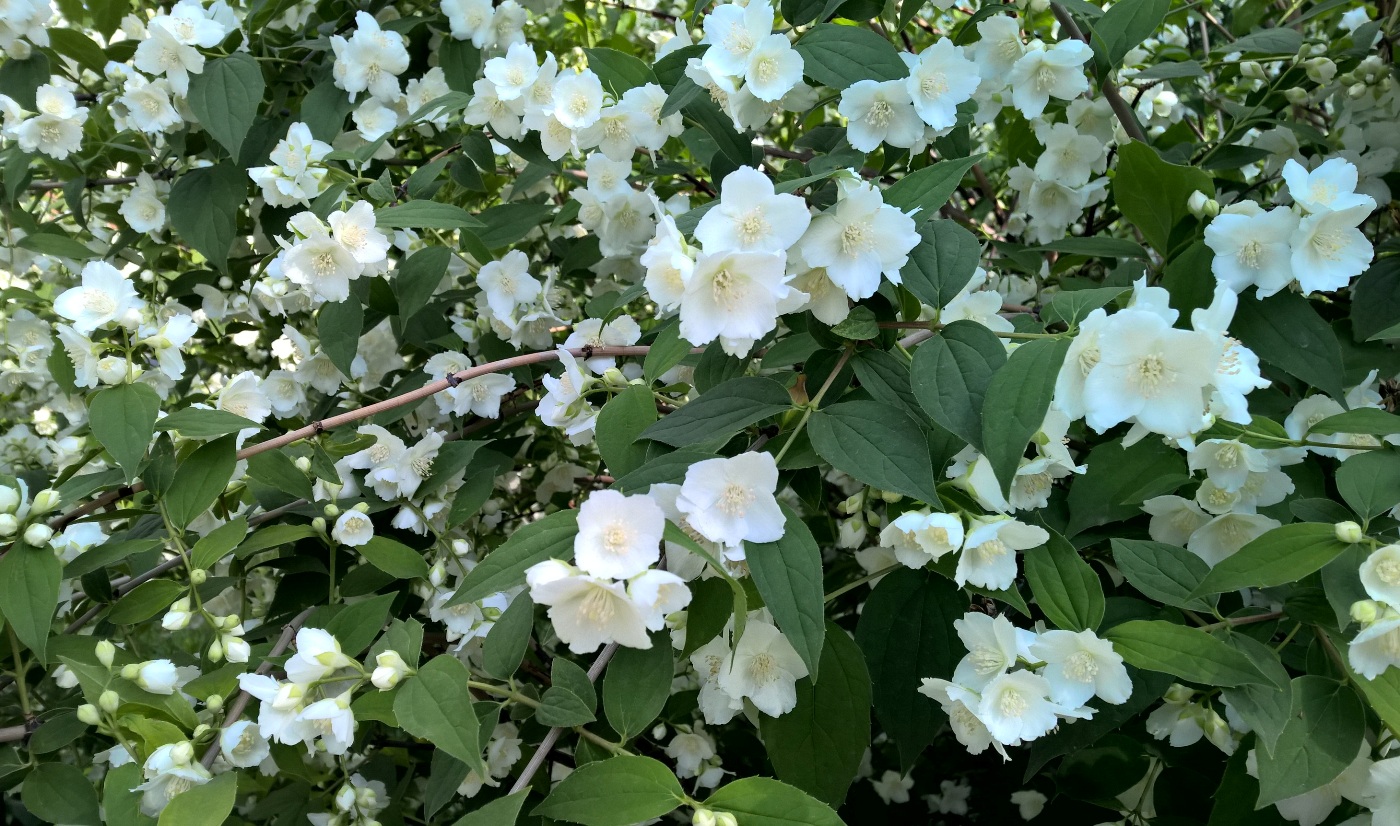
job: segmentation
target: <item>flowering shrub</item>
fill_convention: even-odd
[[[13,0],[0,4],[0,540],[0,772],[7,822],[77,824],[691,824],[753,826],[928,822],[1400,824],[1400,416],[1400,255],[1392,196],[1400,154],[1396,3],[1129,0],[996,3],[787,0],[630,6],[613,0],[239,1]]]

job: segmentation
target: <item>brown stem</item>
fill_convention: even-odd
[[[1138,123],[1131,109],[1123,99],[1111,81],[1106,77],[1100,82],[1101,90],[1127,134],[1133,139],[1147,144],[1147,137]],[[1064,7],[1058,3],[1050,3],[1051,10],[1063,29],[1072,37],[1087,44],[1090,42]]]

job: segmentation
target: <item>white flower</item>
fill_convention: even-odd
[[[775,253],[721,251],[701,254],[686,284],[680,311],[680,333],[687,340],[700,346],[718,339],[726,353],[736,356],[746,355],[756,341],[775,329],[785,302],[806,297],[790,288],[784,257]]]
[[[956,666],[953,682],[972,691],[980,691],[993,679],[1015,665],[1020,657],[1028,654],[1027,645],[1034,635],[1017,629],[1003,616],[992,617],[981,613],[969,612],[952,624],[968,653]]]
[[[1360,631],[1348,646],[1348,658],[1352,669],[1368,680],[1374,679],[1392,666],[1400,665],[1400,615],[1392,610]]]
[[[641,336],[640,327],[632,317],[627,315],[620,315],[605,324],[602,318],[586,319],[575,324],[573,330],[565,341],[564,346],[571,349],[589,346],[594,348],[635,345]],[[594,373],[600,375],[616,366],[616,356],[594,356],[584,360],[584,364]]]
[[[1303,292],[1330,291],[1344,288],[1371,263],[1374,253],[1371,244],[1358,227],[1374,209],[1374,202],[1366,195],[1367,203],[1340,210],[1313,214],[1302,218],[1290,239],[1292,251],[1291,262],[1294,276]]]
[[[148,173],[142,172],[137,177],[137,181],[119,208],[120,213],[134,232],[153,233],[163,229],[166,223],[166,210],[155,182]]]
[[[1104,172],[1105,154],[1103,145],[1094,135],[1080,134],[1069,124],[1038,125],[1036,131],[1037,139],[1046,147],[1037,160],[1034,170],[1038,180],[1053,181],[1068,187],[1081,187],[1088,183],[1094,172]]]
[[[205,767],[193,759],[194,747],[186,740],[160,746],[152,752],[143,765],[145,782],[131,790],[143,792],[140,806],[142,813],[156,818],[174,797],[194,787],[208,782],[212,776]]]
[[[381,690],[389,690],[396,686],[401,679],[410,671],[409,667],[398,652],[391,649],[382,652],[376,655],[376,667],[371,676],[371,681],[373,685]]]
[[[331,532],[332,539],[343,545],[357,547],[367,544],[374,536],[374,529],[373,524],[369,517],[365,514],[352,508],[343,512],[337,520]]]
[[[744,75],[753,52],[772,32],[774,17],[773,6],[766,0],[757,0],[745,6],[732,3],[718,5],[704,18],[702,44],[709,46],[701,59],[711,74],[735,77]]]
[[[1067,38],[1046,49],[1032,49],[1019,58],[1009,72],[1008,81],[1012,88],[1012,102],[1020,113],[1028,119],[1038,118],[1043,112],[1051,96],[1068,101],[1088,91],[1089,85],[1082,67],[1092,56],[1093,52],[1088,45],[1074,38]]]
[[[928,805],[930,812],[965,815],[969,812],[968,802],[971,792],[971,787],[966,781],[942,780],[940,784],[940,793],[924,795],[924,799]]]
[[[512,100],[526,93],[539,77],[539,66],[533,48],[523,43],[511,44],[505,56],[492,58],[484,63],[483,76],[495,84],[497,97],[503,100]]]
[[[1252,201],[1227,208],[1211,220],[1205,231],[1205,243],[1213,250],[1212,271],[1219,282],[1238,294],[1252,285],[1258,287],[1256,295],[1260,299],[1273,295],[1288,285],[1293,277],[1290,240],[1298,226],[1298,215],[1288,208],[1277,208],[1267,211],[1260,209]],[[1251,208],[1239,208],[1248,203]]]
[[[1118,705],[1126,702],[1133,688],[1121,656],[1115,652],[1111,643],[1101,639],[1090,630],[1079,631],[1053,630],[1041,633],[1030,647],[1031,655],[1048,664],[1041,672],[1049,683],[1051,699],[1069,708],[1081,707],[1095,694],[1107,703]]]
[[[1362,564],[1360,568],[1360,579],[1368,595],[1373,599],[1394,606],[1400,606],[1400,545],[1384,545],[1372,552]]]
[[[360,10],[355,16],[356,30],[348,40],[340,35],[333,35],[330,39],[335,57],[333,71],[335,85],[347,92],[352,100],[358,93],[368,91],[372,97],[388,102],[394,101],[401,95],[397,76],[408,68],[410,60],[402,35],[396,32],[382,30],[374,17]]]
[[[1310,213],[1317,213],[1345,210],[1364,205],[1368,213],[1376,208],[1375,201],[1369,196],[1355,193],[1359,176],[1357,166],[1341,158],[1333,158],[1326,161],[1310,172],[1295,160],[1289,159],[1284,163],[1281,174],[1295,203]]]
[[[289,207],[306,204],[323,190],[327,169],[313,165],[321,162],[331,150],[330,145],[313,138],[309,128],[304,122],[291,124],[286,138],[276,145],[270,155],[271,166],[249,168],[249,177],[262,188],[262,197],[270,206]]]
[[[262,391],[258,377],[250,371],[245,371],[231,378],[224,386],[215,402],[215,408],[261,423],[271,412],[271,404],[266,394]]]
[[[692,595],[689,588],[681,577],[668,571],[650,569],[628,581],[628,594],[642,611],[647,630],[658,631],[665,627],[667,617],[685,608],[690,602]]]
[[[559,638],[576,654],[587,654],[612,641],[628,647],[645,649],[651,647],[642,610],[629,596],[623,583],[589,576],[562,561],[548,560],[530,567],[526,573],[531,599],[538,604],[549,606],[548,615]]]
[[[443,0],[442,6],[443,12],[447,15],[452,36],[458,40],[470,40],[478,50],[495,44],[495,31],[493,24],[494,9],[491,0]]]
[[[165,26],[154,25],[148,28],[148,38],[138,45],[133,56],[133,64],[140,70],[150,75],[164,75],[175,93],[182,97],[187,96],[189,91],[189,75],[202,73],[206,59],[194,46],[184,43]]]
[[[1193,471],[1204,470],[1211,481],[1226,491],[1237,491],[1244,485],[1251,473],[1260,473],[1270,469],[1268,460],[1263,451],[1235,440],[1211,439],[1200,442],[1188,452],[1188,466]]]
[[[354,661],[342,652],[339,641],[328,630],[303,627],[296,632],[296,653],[286,661],[285,668],[288,679],[297,684],[307,684],[330,675],[340,668],[352,666]]]
[[[1005,87],[1012,69],[1026,52],[1026,48],[1021,39],[1020,20],[1011,16],[997,15],[979,22],[976,27],[980,38],[974,45],[973,54],[979,69],[982,84],[994,91]]]
[[[270,747],[267,739],[261,735],[254,723],[248,720],[239,720],[221,731],[219,741],[221,753],[234,767],[249,768],[260,764],[270,755]]]
[[[123,84],[123,92],[117,99],[114,114],[124,114],[125,125],[147,134],[158,134],[174,130],[183,125],[184,121],[172,98],[170,83],[163,79],[150,81],[138,74],[134,74]]]
[[[957,740],[973,755],[980,754],[993,744],[999,752],[1005,753],[1001,743],[994,741],[992,735],[975,711],[980,704],[980,695],[950,681],[936,678],[923,678],[918,691],[938,702],[948,717],[950,726]]]
[[[350,707],[351,695],[348,691],[335,697],[329,697],[315,702],[305,707],[299,715],[313,733],[320,737],[327,753],[331,755],[340,755],[346,753],[354,738],[355,719]]]
[[[552,114],[564,126],[574,131],[592,126],[600,117],[604,94],[601,82],[595,73],[585,70],[577,73],[567,74],[557,78],[554,85]]]
[[[1058,724],[1058,714],[1066,710],[1049,699],[1050,685],[1045,678],[1024,670],[1006,673],[995,677],[983,690],[977,713],[995,739],[1006,745],[1019,745],[1024,741],[1033,740],[1047,733]]]
[[[390,245],[389,239],[377,228],[374,210],[368,201],[358,201],[348,210],[331,212],[327,219],[333,239],[350,252],[354,260],[367,267],[377,267],[385,262]]]
[[[165,659],[159,659],[141,663],[134,681],[145,691],[155,694],[168,695],[173,694],[179,681],[179,675],[172,661]]]
[[[1100,334],[1100,359],[1085,378],[1086,422],[1099,433],[1132,418],[1148,430],[1175,438],[1184,437],[1203,428],[1205,408],[1202,391],[1211,383],[1219,360],[1207,335],[1176,329],[1154,313],[1131,309],[1114,314]]]
[[[55,298],[53,304],[55,313],[72,321],[73,330],[86,335],[109,323],[123,321],[130,311],[144,306],[132,282],[113,266],[103,261],[91,261],[84,266],[81,275],[81,286],[68,289]]]
[[[726,175],[721,186],[721,198],[702,217],[694,232],[695,238],[710,255],[726,250],[782,253],[794,245],[808,228],[811,218],[804,200],[791,194],[776,194],[771,180],[761,171],[745,165]]]
[[[770,716],[777,717],[794,709],[797,700],[794,682],[808,675],[808,669],[787,638],[771,623],[750,620],[729,661],[721,670],[719,677],[720,687],[732,697],[749,699],[759,710]]]
[[[1048,799],[1043,793],[1033,789],[1024,789],[1011,793],[1010,802],[1018,808],[1018,812],[1022,820],[1027,821],[1034,819],[1041,814]]]
[[[486,263],[477,275],[476,283],[482,290],[487,305],[499,319],[513,318],[518,305],[531,303],[542,293],[542,284],[528,273],[529,259],[522,251],[512,250],[499,260]]]
[[[698,723],[691,732],[677,731],[664,749],[666,755],[677,762],[676,775],[682,779],[699,776],[704,762],[715,756],[715,742]]]
[[[892,770],[886,770],[879,779],[871,779],[872,786],[877,794],[885,804],[898,803],[907,803],[910,798],[909,792],[914,786],[913,778]]]
[[[304,688],[294,683],[280,683],[268,676],[249,673],[239,675],[238,680],[241,689],[260,701],[258,723],[260,733],[266,738],[287,745],[296,745],[314,736],[306,722],[299,719],[299,714],[303,707]]]
[[[290,281],[307,289],[318,300],[329,302],[343,302],[349,297],[349,282],[360,277],[364,270],[364,265],[356,259],[352,251],[335,239],[313,213],[301,213],[290,222],[298,232],[305,236],[290,247],[283,259],[283,272]]]
[[[927,125],[935,129],[946,129],[955,125],[958,105],[970,99],[979,85],[980,77],[977,65],[966,58],[962,47],[954,45],[950,38],[941,38],[918,54],[917,58],[902,55],[910,66],[910,74],[905,83],[916,112]]]
[[[691,528],[708,540],[732,547],[741,546],[743,542],[775,542],[784,534],[784,517],[775,497],[778,478],[777,466],[771,453],[746,452],[734,457],[710,459],[693,464],[687,470],[676,504]]]
[[[866,79],[854,83],[842,92],[838,112],[848,120],[847,139],[851,146],[862,152],[874,152],[884,141],[895,147],[909,148],[923,138],[925,126],[915,107],[905,80],[878,81]]]
[[[744,74],[748,90],[761,101],[771,102],[779,100],[801,82],[804,65],[801,55],[793,48],[785,34],[771,34],[760,39],[750,53]]]
[[[713,725],[720,725],[728,722],[743,708],[742,699],[731,696],[720,684],[721,675],[729,666],[732,660],[732,651],[728,643],[729,630],[727,629],[712,640],[696,649],[689,658],[700,684],[698,705],[706,722]]]
[[[964,529],[961,519],[955,514],[937,512],[929,513],[910,511],[901,515],[880,531],[880,544],[892,550],[899,562],[911,568],[919,569],[962,546]]]
[[[1227,513],[1217,516],[1193,532],[1187,541],[1186,548],[1213,566],[1236,552],[1246,544],[1281,524],[1276,520],[1259,514]]]
[[[1199,528],[1210,522],[1212,517],[1193,501],[1172,495],[1164,495],[1145,500],[1142,505],[1143,511],[1151,515],[1148,531],[1151,540],[1184,547],[1192,534]]]
[[[1400,756],[1378,761],[1370,766],[1368,780],[1364,789],[1365,805],[1372,810],[1372,826],[1397,826],[1400,822]]]
[[[1049,535],[1043,528],[1027,525],[1008,517],[994,518],[973,517],[955,573],[955,581],[961,586],[967,584],[998,590],[1011,587],[1017,572],[1015,552],[1037,547],[1048,541]]]
[[[444,442],[443,433],[429,428],[419,441],[402,453],[389,473],[382,476],[386,481],[391,477],[397,486],[398,496],[405,498],[412,498],[423,481],[432,474],[432,467],[438,451]]]
[[[882,274],[895,284],[901,283],[900,271],[908,261],[908,254],[920,241],[913,219],[898,209],[885,204],[879,190],[862,181],[850,182],[842,181],[836,205],[815,217],[799,244],[801,256],[809,267],[825,268],[826,276],[852,299],[859,300],[870,297],[878,288]]]
[[[665,519],[662,509],[646,495],[628,496],[613,490],[600,490],[589,496],[578,509],[578,533],[574,541],[574,559],[579,568],[591,576],[616,579],[627,579],[640,574],[658,561]]]

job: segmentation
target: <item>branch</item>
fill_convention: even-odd
[[[541,767],[557,742],[563,730],[561,727],[553,727],[548,731],[523,771],[510,790],[511,795],[526,788],[535,774]],[[609,644],[603,649],[587,672],[587,676],[591,683],[595,683],[618,648],[618,644],[614,642]]]
[[[288,623],[274,646],[254,673],[258,675],[267,675],[273,668],[272,659],[280,655],[289,647],[297,632],[317,606],[313,606],[305,609]],[[240,691],[236,698],[229,707],[221,728],[226,728],[240,718],[249,701],[250,695],[245,691]],[[201,761],[206,768],[211,767],[220,749],[218,736],[205,752]]]
[[[1146,144],[1148,140],[1132,111],[1111,81],[1106,77],[1100,82],[1101,90],[1127,134],[1133,139]],[[1050,8],[1063,29],[1072,37],[1087,44],[1091,41],[1084,35],[1068,12],[1061,4],[1051,2]]]

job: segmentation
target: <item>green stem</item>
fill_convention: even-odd
[[[839,588],[825,595],[823,603],[829,603],[844,594],[862,585],[891,573],[900,568],[902,564],[896,563],[880,570],[870,573]]]
[[[468,687],[490,694],[504,698],[537,710],[541,705],[539,701],[515,691],[509,688],[475,680],[468,680]],[[624,755],[631,756],[632,752],[618,744],[612,742],[588,730],[582,726],[573,726],[572,729],[581,737],[601,747],[615,755]]]
[[[788,439],[775,457],[775,463],[780,462],[805,427],[813,410],[817,408],[820,402],[853,353],[853,347],[848,346],[845,351],[831,371],[817,393],[808,403],[805,407],[802,417]]]
[[[21,651],[21,645],[10,623],[4,623],[16,665],[16,683],[21,710],[27,719],[31,713],[31,707],[28,695],[26,676],[27,671]]]

